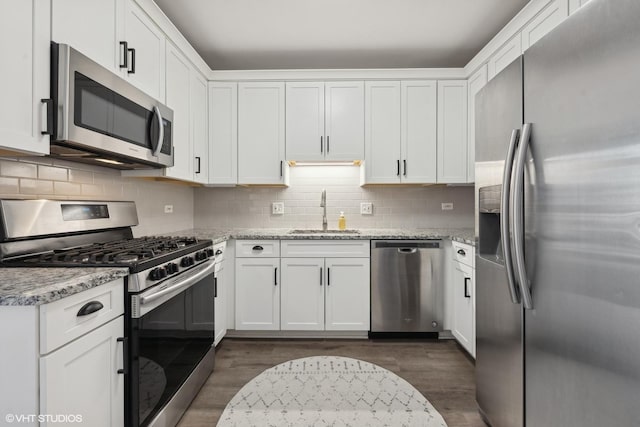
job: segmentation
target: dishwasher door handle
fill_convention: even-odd
[[[417,248],[398,248],[398,252],[404,254],[413,254],[417,252]]]

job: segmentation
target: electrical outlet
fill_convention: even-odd
[[[172,214],[173,212],[173,205],[164,205],[164,213],[167,214]]]
[[[373,213],[373,204],[370,202],[361,202],[360,205],[360,211],[361,215],[372,215]]]
[[[284,202],[273,202],[272,205],[272,214],[275,215],[283,215],[284,213]]]
[[[446,203],[442,203],[441,205],[441,209],[444,211],[449,210],[453,210],[454,206],[454,204],[450,202]]]

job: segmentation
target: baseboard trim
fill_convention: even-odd
[[[302,339],[368,339],[368,331],[255,331],[233,330],[227,330],[227,333],[225,337],[234,338],[269,338]]]

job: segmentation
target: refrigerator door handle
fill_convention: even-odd
[[[523,307],[529,310],[533,309],[531,290],[527,274],[524,253],[524,220],[523,216],[524,168],[528,146],[529,146],[531,134],[531,124],[527,123],[523,125],[522,134],[516,157],[514,173],[511,212],[513,227],[513,241],[515,262],[517,278],[520,285]]]
[[[519,138],[519,129],[513,129],[510,140],[504,166],[500,211],[501,213],[500,228],[502,247],[505,261],[505,265],[510,296],[513,303],[520,304],[520,296],[517,287],[515,278],[511,247],[510,218],[510,208],[509,204],[511,193],[511,183],[514,159]]]

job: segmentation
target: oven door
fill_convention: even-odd
[[[133,426],[144,426],[158,424],[174,425],[213,369],[214,313],[214,263],[212,259],[142,293],[131,296],[131,315],[129,332],[130,342],[130,362],[131,370],[128,401],[128,418]]]

